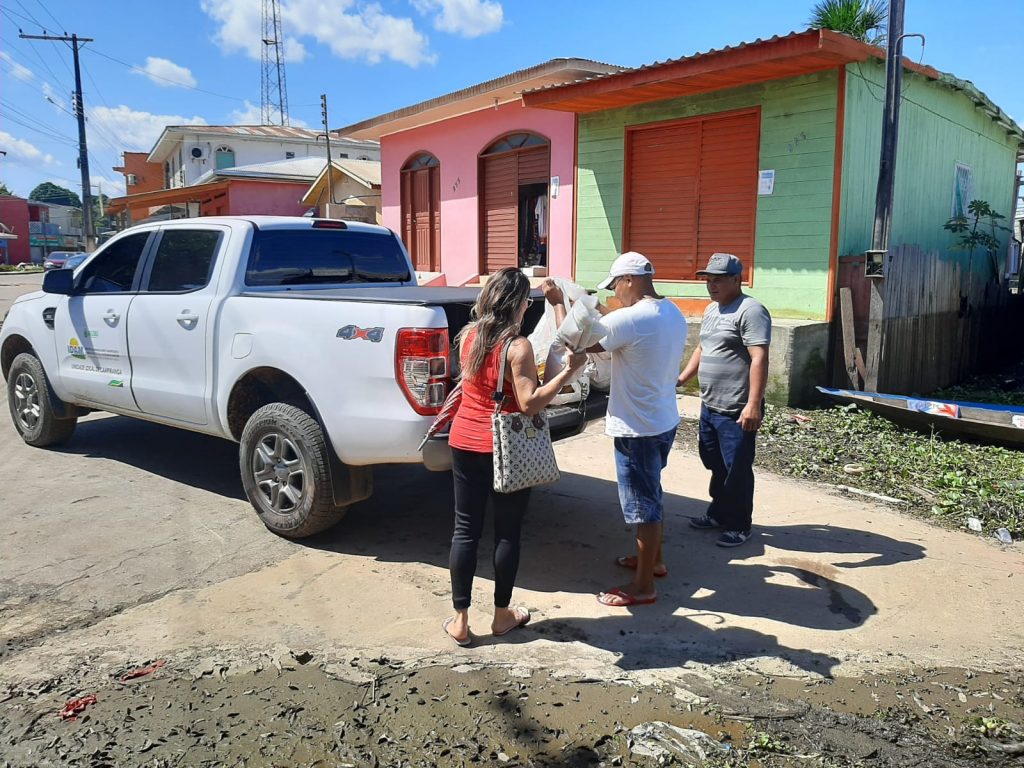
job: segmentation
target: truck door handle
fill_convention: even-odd
[[[192,313],[188,310],[183,310],[176,318],[177,322],[186,330],[190,330],[196,326],[200,318],[197,314]]]
[[[116,325],[119,320],[120,315],[112,309],[109,309],[104,313],[103,318],[106,323],[111,326]]]

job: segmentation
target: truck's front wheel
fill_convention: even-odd
[[[50,401],[51,394],[49,384],[42,365],[37,356],[26,352],[18,355],[12,363],[7,378],[9,407],[15,427],[25,442],[36,447],[43,447],[62,444],[69,439],[75,430],[76,418],[58,418]]]
[[[324,530],[334,525],[344,516],[345,508],[336,507],[333,501],[328,448],[322,428],[318,422],[300,408],[282,403],[272,403],[257,410],[248,420],[240,440],[240,468],[244,488],[251,503],[266,526],[275,533],[291,538],[301,538]]]

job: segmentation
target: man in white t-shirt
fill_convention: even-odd
[[[678,307],[655,291],[653,283],[654,268],[647,258],[636,252],[625,252],[613,262],[608,276],[597,288],[612,290],[622,308],[611,310],[599,304],[607,334],[587,352],[611,352],[611,384],[605,431],[614,441],[619,498],[626,523],[636,526],[637,554],[617,558],[617,564],[635,571],[631,582],[598,594],[601,604],[617,607],[654,603],[656,598],[654,579],[667,573],[662,557],[662,497],[661,474],[665,467],[679,421],[675,386],[679,375],[688,327]],[[545,296],[551,303],[562,302],[560,293],[545,286]]]

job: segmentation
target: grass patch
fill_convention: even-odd
[[[34,265],[23,267],[20,265],[12,265],[0,264],[0,273],[19,273],[23,274],[28,273],[35,273],[44,271],[42,266]]]
[[[964,527],[968,517],[978,517],[987,533],[1006,526],[1017,539],[1024,535],[1024,452],[939,438],[899,427],[883,418],[850,405],[809,412],[769,407],[758,444],[758,465],[783,474],[836,485],[846,485],[904,500],[913,511],[954,527]]]

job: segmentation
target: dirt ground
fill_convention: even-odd
[[[70,444],[56,451],[33,450],[0,418],[0,543],[0,766],[383,766],[484,765],[935,766],[1024,765],[1024,596],[1018,586],[1024,572],[1021,546],[936,527],[887,508],[764,472],[759,474],[754,537],[739,550],[722,550],[684,521],[706,507],[706,475],[684,439],[665,474],[668,578],[659,580],[658,603],[628,611],[600,606],[593,595],[627,577],[613,562],[632,545],[618,508],[610,446],[596,423],[587,434],[558,446],[563,480],[535,493],[527,523],[516,599],[534,612],[532,624],[499,641],[483,636],[475,648],[457,649],[441,634],[440,620],[450,612],[447,555],[451,521],[450,481],[411,466],[377,471],[374,497],[354,507],[336,529],[300,543],[274,537],[261,526],[241,493],[236,448],[224,440],[97,413],[84,419]],[[484,632],[492,582],[486,541],[474,593],[473,627]],[[37,275],[0,279],[0,315],[12,297],[39,284]],[[82,710],[59,715],[75,699]]]

